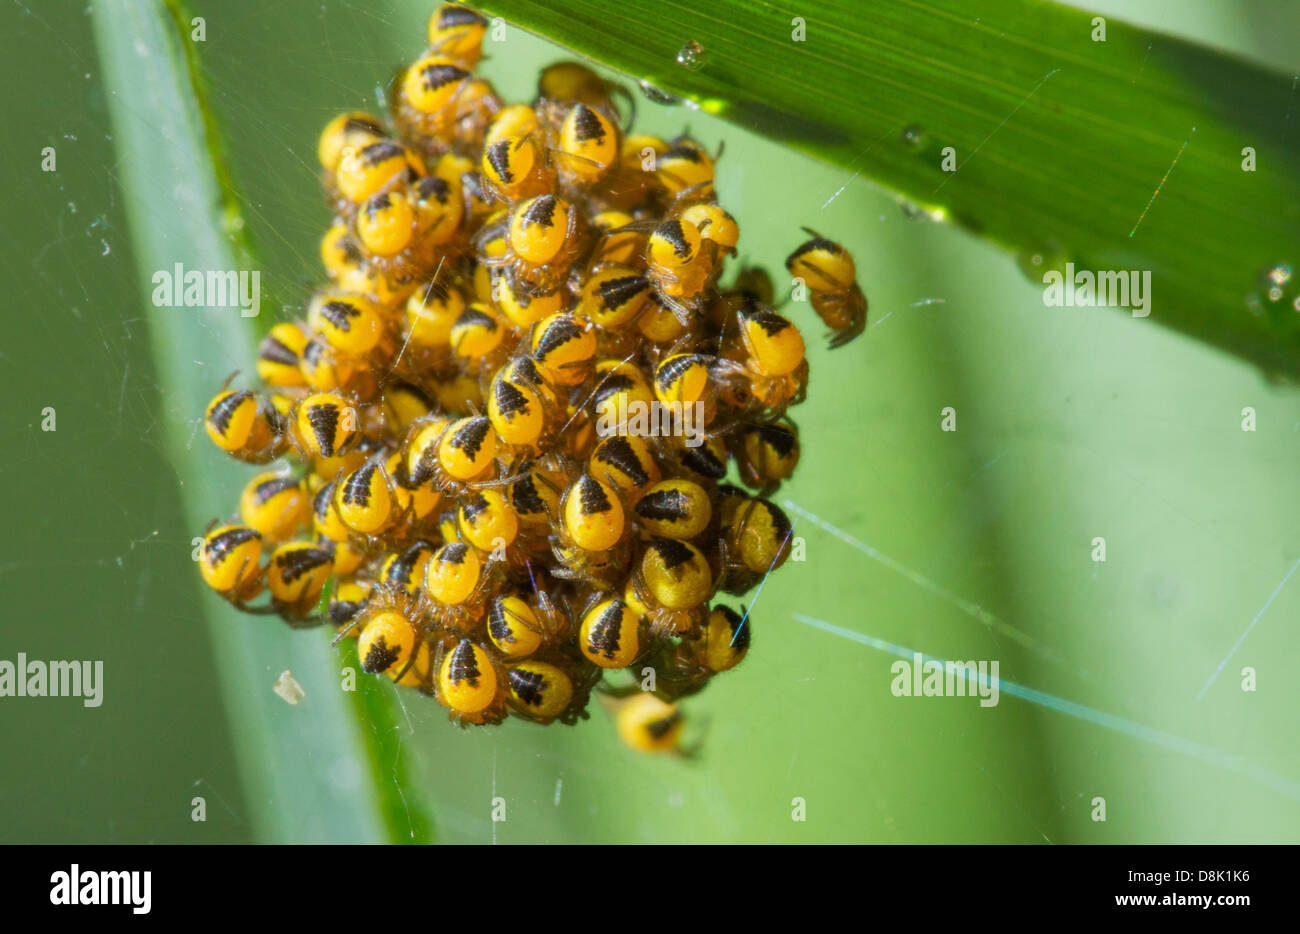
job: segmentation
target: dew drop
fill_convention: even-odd
[[[922,220],[928,218],[928,212],[924,210],[921,206],[909,200],[900,201],[900,209],[904,217],[910,220]]]
[[[1300,319],[1293,314],[1300,311],[1300,276],[1296,275],[1295,266],[1290,263],[1276,263],[1262,269],[1259,274],[1257,289],[1247,295],[1246,302],[1248,311],[1257,316],[1266,316],[1276,324],[1293,327],[1300,324]]]
[[[913,123],[903,129],[900,135],[901,142],[908,148],[915,151],[923,148],[926,144],[928,135],[925,129],[922,125]]]
[[[691,40],[683,45],[676,58],[678,64],[692,71],[697,71],[704,65],[706,54],[704,47],[697,41]]]
[[[1042,285],[1044,275],[1049,271],[1056,271],[1064,275],[1069,258],[1063,248],[1055,240],[1020,250],[1016,256],[1017,265],[1025,276],[1035,285]]]
[[[927,220],[937,222],[942,222],[948,220],[948,214],[944,208],[932,205],[922,205],[909,199],[904,199],[899,202],[900,211],[906,219],[917,221]]]
[[[1293,267],[1289,264],[1277,264],[1264,270],[1263,279],[1267,285],[1270,296],[1276,295],[1279,297],[1271,299],[1277,301],[1294,278]]]
[[[666,106],[675,106],[683,103],[683,99],[663,91],[646,80],[642,79],[638,83],[641,92],[649,101]]]

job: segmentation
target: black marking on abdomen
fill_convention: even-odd
[[[623,436],[617,435],[603,441],[600,446],[599,459],[608,463],[629,477],[637,487],[647,484],[650,480],[630,442]]]
[[[486,151],[485,156],[488,162],[493,168],[503,184],[509,185],[515,181],[514,176],[509,167],[509,155],[510,147],[513,141],[509,139],[505,139],[491,145]]]
[[[523,220],[527,223],[537,224],[543,227],[550,228],[555,224],[554,216],[558,202],[555,195],[543,195],[536,198],[526,211]]]
[[[380,635],[372,644],[363,662],[363,669],[369,673],[376,673],[388,670],[398,659],[400,655],[399,650],[395,647],[390,648],[384,636]]]
[[[451,446],[465,454],[470,461],[475,460],[490,428],[490,422],[486,417],[479,416],[472,418],[457,431],[450,440]]]
[[[544,363],[547,357],[555,350],[579,337],[582,333],[582,329],[572,318],[566,317],[557,320],[550,324],[542,335],[533,354],[535,359]]]
[[[481,674],[472,642],[462,640],[453,651],[449,672],[450,679],[455,684],[462,682],[468,682],[470,686],[477,688]]]
[[[426,92],[433,92],[449,84],[457,82],[467,77],[469,73],[460,67],[449,64],[430,64],[421,69],[420,76]]]
[[[364,508],[369,506],[371,495],[371,482],[374,474],[378,467],[373,463],[367,463],[347,478],[342,493],[343,503]]]
[[[595,112],[585,105],[580,103],[575,107],[575,134],[578,140],[582,142],[593,140],[603,140],[606,135],[605,127]]]
[[[487,26],[487,20],[482,16],[474,11],[463,6],[448,4],[440,9],[438,26],[440,30],[463,26],[476,25]]]
[[[761,425],[755,428],[761,439],[773,449],[781,459],[787,458],[794,449],[797,439],[793,431],[778,425]]]
[[[577,490],[581,512],[584,516],[588,516],[605,513],[612,509],[612,505],[602,485],[593,477],[588,474],[580,478]]]
[[[290,348],[281,341],[273,336],[269,336],[263,340],[260,348],[259,359],[270,362],[288,366],[297,366],[299,362],[298,355]]]
[[[544,690],[545,676],[539,672],[512,668],[508,675],[513,693],[524,703],[530,706],[542,706],[546,699]]]
[[[264,505],[274,497],[285,491],[298,488],[298,481],[291,477],[273,477],[257,485],[254,490],[253,497],[257,504]]]
[[[649,280],[640,274],[615,278],[603,281],[598,287],[597,291],[601,299],[605,310],[610,311],[624,306],[649,287]]]
[[[691,255],[690,245],[687,240],[680,219],[674,218],[660,225],[656,231],[657,235],[669,243],[673,248],[675,253],[679,258],[686,259]]]
[[[683,542],[671,539],[657,537],[651,542],[649,547],[657,553],[666,569],[671,570],[692,560],[694,556],[693,550]]]
[[[337,405],[333,403],[320,403],[310,407],[307,414],[309,423],[320,447],[322,456],[326,458],[334,456],[335,450],[335,437],[339,422],[340,411]]]
[[[213,407],[208,416],[209,421],[217,430],[223,438],[228,431],[230,421],[235,411],[247,400],[253,398],[253,394],[247,390],[239,390],[224,398]]]
[[[225,558],[229,554],[248,541],[256,539],[260,540],[261,536],[256,530],[245,527],[230,528],[208,540],[204,548],[204,553],[209,567],[216,568]]]
[[[593,623],[588,634],[588,645],[592,651],[603,655],[609,659],[614,659],[619,652],[621,641],[621,625],[623,620],[625,605],[622,600],[614,599]]]
[[[286,584],[292,583],[305,574],[329,564],[332,560],[330,553],[322,548],[309,547],[294,549],[280,554],[276,559],[276,567],[282,581]]]
[[[639,516],[648,520],[667,521],[682,521],[688,518],[691,499],[687,494],[678,489],[664,489],[650,492],[637,503],[635,510]]]
[[[494,391],[495,402],[498,412],[509,421],[517,414],[529,414],[529,400],[519,389],[506,380],[502,379],[497,381]]]

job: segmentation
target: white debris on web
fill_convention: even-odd
[[[306,695],[301,686],[293,677],[288,669],[282,672],[273,685],[274,692],[289,704],[295,705]]]

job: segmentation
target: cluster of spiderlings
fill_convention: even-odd
[[[742,660],[750,644],[750,621],[714,597],[744,594],[788,558],[790,521],[770,497],[800,460],[799,433],[785,411],[804,397],[808,367],[799,330],[771,308],[771,282],[759,269],[742,270],[731,288],[718,286],[725,259],[737,251],[738,223],[714,199],[714,159],[690,137],[668,141],[624,131],[614,88],[580,64],[562,62],[543,71],[534,103],[506,105],[475,71],[487,23],[469,9],[449,3],[434,12],[428,50],[394,80],[391,129],[371,114],[344,113],[328,123],[318,143],[324,185],[335,217],[320,246],[330,283],[310,297],[304,320],[276,324],[261,345],[257,367],[263,391],[223,388],[206,409],[205,428],[216,445],[246,463],[287,465],[253,477],[241,495],[237,519],[209,527],[199,558],[205,582],[242,610],[277,613],[293,626],[328,624],[355,640],[361,667],[436,698],[460,724],[497,724],[510,714],[543,723],[583,718],[594,689],[615,698],[620,735],[643,750],[676,748],[683,724],[677,702]],[[849,255],[815,234],[786,263],[840,343],[861,331],[867,311]],[[606,670],[654,668],[652,693],[601,684]],[[733,460],[750,493],[723,481]],[[680,428],[697,413],[699,434],[661,429]]]

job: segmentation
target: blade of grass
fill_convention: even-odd
[[[396,753],[393,708],[375,697],[385,687],[363,680],[350,698],[341,688],[342,667],[356,661],[329,648],[324,637],[298,637],[277,621],[243,616],[204,592],[210,639],[222,676],[226,705],[240,752],[239,767],[258,837],[269,842],[368,842],[429,839],[431,822],[423,812],[411,813],[401,795],[402,769]],[[151,294],[154,270],[252,270],[256,268],[233,189],[222,164],[215,124],[202,98],[199,71],[189,39],[190,21],[182,6],[138,0],[102,0],[93,7],[96,41],[107,84],[121,191],[125,197],[143,295]],[[246,474],[203,441],[196,417],[229,371],[250,367],[255,339],[252,323],[235,309],[171,308],[148,304],[150,335],[163,395],[163,415],[170,454],[184,492],[188,524],[197,531],[213,518],[225,515]],[[270,687],[286,667],[307,692],[299,706],[290,707]]]
[[[832,0],[780,8],[764,0],[622,0],[571,0],[561,5],[519,0],[481,0],[477,6],[714,113],[845,169],[847,184],[860,176],[892,189],[911,205],[1013,251],[1033,281],[1071,261],[1078,270],[1150,270],[1150,319],[1253,362],[1277,378],[1300,379],[1300,314],[1278,307],[1255,314],[1248,303],[1264,269],[1282,262],[1300,266],[1300,107],[1296,76],[1272,72],[1219,52],[1110,19],[1101,42],[1091,14],[1038,0],[984,0],[975,7],[963,0]],[[688,42],[700,47],[690,68],[677,61]],[[1255,171],[1243,171],[1246,146],[1254,149]],[[871,258],[862,257],[859,266],[870,289]]]

